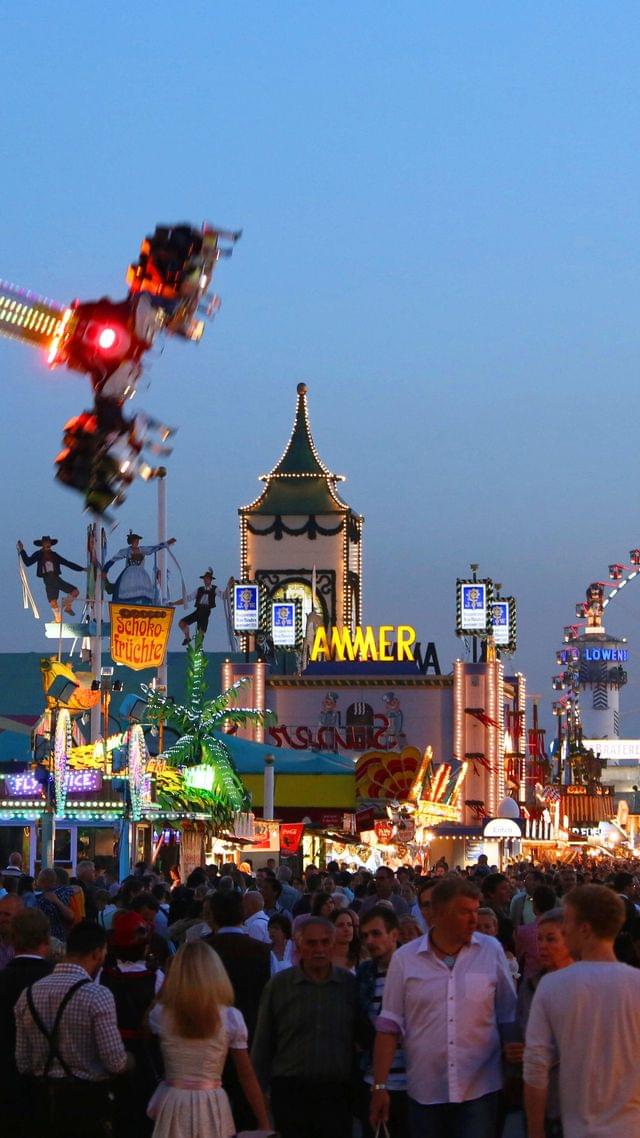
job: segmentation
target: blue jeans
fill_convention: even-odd
[[[461,1103],[449,1103],[430,1105],[423,1105],[409,1098],[409,1117],[411,1138],[495,1138],[497,1129],[498,1111],[500,1092],[493,1092],[479,1098]]]

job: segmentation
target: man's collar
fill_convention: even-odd
[[[56,964],[54,970],[56,973],[71,974],[80,974],[83,976],[88,976],[90,980],[92,978],[85,968],[81,965],[77,963],[69,961],[63,961],[63,962]]]
[[[432,953],[433,949],[431,943],[430,934],[431,930],[420,938],[421,942],[417,950],[419,953]],[[478,946],[482,943],[477,932],[474,931],[469,942],[467,944],[463,944],[461,950],[472,945]]]
[[[234,933],[247,935],[247,930],[240,926],[223,926],[218,929],[215,934],[216,935],[231,933]]]
[[[325,983],[329,982],[344,983],[348,973],[343,969],[332,966],[331,971],[326,980],[317,981],[305,974],[300,964],[296,966],[292,969],[293,975],[292,979],[294,983]]]

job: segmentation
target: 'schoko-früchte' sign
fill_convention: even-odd
[[[110,603],[111,632],[111,656],[114,662],[136,670],[152,667],[156,668],[162,665],[165,659],[174,612],[174,608],[159,606],[141,606],[122,603]]]
[[[311,661],[325,660],[342,661],[376,661],[380,662],[405,661],[411,662],[415,660],[413,648],[416,642],[416,632],[412,626],[401,626],[384,625],[377,628],[370,626],[357,627],[353,633],[349,627],[317,628],[310,656]]]

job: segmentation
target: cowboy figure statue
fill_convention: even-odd
[[[179,626],[184,636],[183,644],[188,646],[191,640],[189,626],[195,623],[198,631],[203,637],[207,630],[211,611],[216,606],[216,596],[223,597],[223,592],[216,588],[213,570],[210,566],[201,577],[203,584],[194,592],[188,595],[185,600],[195,600],[195,608],[190,614],[179,621]]]
[[[85,567],[68,560],[52,550],[58,539],[45,535],[33,542],[37,549],[28,556],[21,541],[17,541],[17,551],[25,566],[37,565],[37,576],[43,580],[47,598],[51,606],[56,622],[61,622],[61,614],[58,599],[61,592],[66,595],[61,603],[65,615],[74,616],[73,602],[79,595],[79,590],[60,576],[61,566],[79,572],[86,571]]]

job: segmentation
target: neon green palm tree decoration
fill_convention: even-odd
[[[187,792],[190,799],[197,799],[211,811],[212,821],[217,825],[229,824],[234,813],[250,808],[250,797],[234,764],[229,748],[216,734],[222,732],[229,723],[240,726],[249,723],[265,723],[271,719],[271,713],[234,705],[246,680],[237,680],[229,690],[210,700],[205,699],[206,689],[205,674],[207,663],[202,647],[202,635],[198,634],[187,650],[187,701],[182,706],[147,685],[142,685],[147,701],[147,718],[153,723],[162,722],[179,733],[179,739],[160,756],[171,766],[183,768],[203,765],[211,768],[213,775],[212,791]]]

